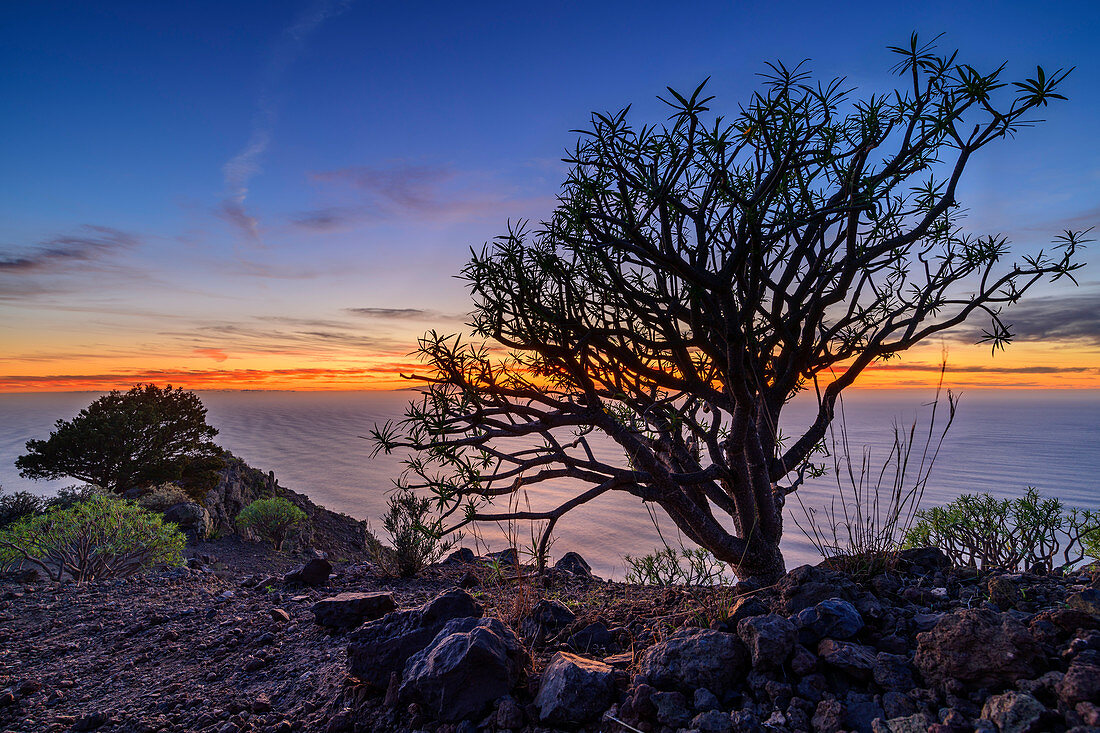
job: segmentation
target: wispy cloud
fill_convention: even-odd
[[[394,219],[413,219],[417,221],[448,222],[475,220],[489,216],[504,218],[536,209],[550,211],[556,200],[547,196],[526,197],[518,194],[513,187],[488,180],[483,175],[460,171],[448,165],[425,165],[399,161],[383,166],[354,166],[310,173],[309,178],[315,182],[351,190],[359,200],[353,205],[325,206],[299,214],[291,220],[297,226],[316,231],[333,231],[361,222]]]
[[[21,274],[54,271],[61,269],[68,269],[77,264],[86,264],[115,254],[121,250],[135,247],[138,239],[129,233],[107,227],[86,225],[80,234],[60,236],[53,238],[21,252],[5,248],[0,250],[0,273],[10,273]]]
[[[269,57],[257,103],[251,133],[244,147],[222,167],[227,196],[220,205],[220,214],[243,233],[248,240],[258,243],[260,239],[259,220],[245,208],[251,179],[260,172],[262,159],[271,142],[279,111],[275,92],[286,69],[298,58],[308,41],[325,21],[342,13],[350,7],[352,0],[317,0],[298,16],[281,34]]]
[[[343,309],[347,313],[357,316],[376,319],[411,320],[437,321],[441,320],[452,321],[463,321],[467,316],[460,314],[446,314],[436,310],[413,308],[354,307]]]
[[[140,238],[130,233],[105,226],[85,225],[77,233],[58,236],[27,247],[0,246],[0,301],[19,302],[32,298],[76,291],[90,287],[89,272],[107,276],[133,276],[136,270],[133,266],[119,261],[119,255],[140,246]],[[97,285],[103,286],[102,278]]]
[[[188,328],[160,332],[160,336],[171,340],[181,352],[215,358],[219,355],[250,356],[289,356],[320,359],[355,359],[365,357],[381,357],[404,356],[408,351],[408,339],[394,336],[383,336],[367,333],[352,324],[326,320],[288,318],[273,316],[230,321],[200,323]]]

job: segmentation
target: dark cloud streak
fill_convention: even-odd
[[[22,254],[0,251],[0,273],[39,273],[70,269],[75,264],[89,263],[109,257],[123,250],[135,247],[138,242],[136,237],[125,232],[107,227],[87,225],[83,229],[83,234],[55,237]]]
[[[1014,335],[1014,340],[1022,342],[1075,342],[1100,347],[1100,290],[1057,297],[1023,299],[1017,304],[1005,308],[1000,317]],[[978,322],[967,324],[954,331],[955,336],[961,340],[973,342],[982,338],[983,330],[989,327],[987,323]]]

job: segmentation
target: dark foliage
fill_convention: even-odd
[[[70,421],[58,420],[48,440],[29,440],[26,445],[28,452],[15,460],[22,476],[35,479],[76,478],[115,493],[122,493],[129,489],[171,481],[180,482],[197,495],[212,484],[221,461],[221,449],[211,441],[218,431],[206,423],[206,410],[195,393],[148,384],[135,386],[125,393],[115,390],[93,402]]]
[[[900,89],[856,99],[843,80],[816,83],[803,68],[772,65],[763,87],[730,118],[713,115],[703,85],[685,96],[670,90],[668,124],[635,127],[627,112],[595,115],[567,161],[572,167],[552,218],[532,233],[522,224],[475,253],[463,273],[475,300],[471,325],[479,344],[431,332],[418,345],[427,386],[401,422],[376,429],[374,436],[381,450],[415,449],[400,486],[429,491],[454,528],[472,521],[516,518],[546,521],[546,537],[563,514],[610,491],[624,491],[662,508],[688,538],[734,566],[738,575],[775,580],[784,570],[779,547],[784,499],[801,484],[834,416],[837,397],[869,366],[983,313],[991,321],[983,339],[997,347],[1012,339],[1001,312],[1041,279],[1072,279],[1082,234],[1068,231],[1051,247],[1006,264],[1008,241],[1001,235],[974,236],[963,229],[956,188],[970,159],[982,148],[1035,122],[1031,114],[1056,99],[1065,71],[1009,83],[1002,67],[983,72],[916,40],[895,52]],[[486,504],[548,480],[578,484],[568,501],[542,511],[494,511]],[[794,394],[812,385],[819,396],[818,414],[788,441],[779,432],[780,413]],[[592,440],[612,440],[622,452],[617,462],[597,457]]]

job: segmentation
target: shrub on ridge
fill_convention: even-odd
[[[57,584],[69,579],[78,583],[104,578],[129,576],[161,565],[180,566],[185,539],[174,524],[164,522],[160,515],[143,509],[132,502],[99,494],[86,501],[19,520],[0,532],[0,568],[9,569],[24,564],[36,566]]]
[[[249,530],[263,540],[270,541],[275,551],[280,551],[290,531],[307,518],[307,514],[282,496],[255,500],[242,510],[235,520],[239,528]]]

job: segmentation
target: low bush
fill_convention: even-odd
[[[65,508],[52,508],[41,514],[25,517],[0,532],[0,568],[9,569],[27,563],[37,567],[58,584],[69,578],[78,583],[103,578],[129,576],[156,566],[181,564],[185,539],[176,526],[165,522],[159,514],[145,510],[132,502],[101,495]]]
[[[905,547],[933,546],[942,549],[955,566],[982,569],[994,567],[1012,570],[1049,570],[1055,567],[1073,567],[1087,556],[1096,557],[1100,552],[1100,514],[1088,510],[1066,509],[1060,499],[1042,498],[1033,487],[1028,487],[1026,494],[1015,499],[998,499],[987,493],[963,495],[946,505],[918,511],[917,521],[905,535]]]
[[[193,498],[177,485],[172,483],[165,483],[152,487],[149,491],[138,498],[137,503],[141,506],[152,511],[163,512],[176,504],[194,502]]]
[[[6,494],[0,486],[0,528],[8,525],[27,516],[37,514],[43,510],[45,503],[42,498],[27,491],[22,491]]]
[[[703,548],[688,548],[682,547],[678,550],[667,545],[648,554],[637,557],[626,555],[623,559],[627,566],[626,581],[633,584],[665,586],[677,585],[690,586],[711,586],[723,584],[731,581],[727,566]]]
[[[236,521],[238,528],[248,530],[263,540],[270,541],[275,551],[280,551],[291,529],[300,524],[307,517],[306,513],[285,498],[273,497],[253,501],[238,514]]]
[[[67,509],[77,504],[88,501],[97,496],[104,495],[113,495],[108,492],[92,484],[83,484],[81,485],[72,485],[60,489],[56,495],[45,500],[44,510],[61,509]]]
[[[433,517],[430,498],[420,497],[407,490],[398,490],[389,497],[387,513],[382,518],[383,527],[390,537],[393,553],[383,553],[384,562],[391,565],[390,570],[403,577],[412,577],[426,566],[439,560],[453,545],[453,541],[441,539],[441,522]]]

